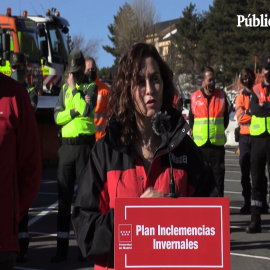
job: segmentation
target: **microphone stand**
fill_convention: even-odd
[[[168,133],[166,131],[166,138],[168,150],[170,166],[170,178],[169,189],[169,193],[164,195],[164,197],[177,198],[181,197],[181,194],[175,192],[175,182],[173,174],[172,158],[171,155],[171,149],[168,137]]]

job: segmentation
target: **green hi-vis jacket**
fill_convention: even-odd
[[[58,101],[54,109],[54,117],[56,124],[62,126],[61,132],[63,138],[76,137],[80,135],[90,135],[95,134],[95,128],[94,119],[95,109],[97,97],[97,85],[93,82],[89,84],[83,82],[80,86],[76,84],[76,90],[72,91],[72,89],[66,84],[63,85],[59,95]],[[90,104],[86,103],[84,96],[89,93],[91,99]],[[75,107],[78,111],[78,113],[75,112]]]
[[[38,93],[35,87],[28,87],[27,85],[27,89],[31,103],[32,106],[34,111],[35,112],[37,108],[38,98]]]

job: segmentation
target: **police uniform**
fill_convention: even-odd
[[[57,228],[57,254],[51,258],[51,262],[58,262],[66,260],[68,252],[71,211],[71,206],[74,190],[75,181],[80,186],[80,180],[88,159],[90,151],[95,142],[95,133],[94,116],[97,94],[97,88],[94,83],[86,84],[82,79],[80,84],[76,83],[76,89],[72,89],[68,84],[64,84],[60,92],[58,101],[54,110],[54,116],[56,124],[61,126],[61,145],[58,152],[59,157],[58,176],[58,197],[59,203],[58,207]],[[84,76],[84,72],[85,60],[80,50],[73,50],[70,55],[69,60],[69,73],[73,73],[74,79],[77,76]],[[89,95],[91,99],[90,105],[84,100],[85,94]],[[75,109],[78,110],[77,114]]]
[[[20,82],[24,85],[28,92],[32,107],[33,107],[34,112],[36,111],[38,100],[38,93],[36,88],[28,85],[25,81],[26,69],[26,60],[24,54],[20,52],[15,52],[10,54],[10,64],[11,68],[16,69],[12,72],[11,73],[11,77],[16,80]],[[29,243],[28,225],[28,221],[29,217],[27,213],[19,223],[18,234],[20,248],[20,252],[17,257],[16,260],[18,262],[23,262],[27,261],[27,255]]]

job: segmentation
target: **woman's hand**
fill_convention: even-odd
[[[163,197],[164,195],[162,191],[159,191],[153,188],[154,187],[150,187],[146,189],[144,193],[139,197],[142,198],[152,198]]]

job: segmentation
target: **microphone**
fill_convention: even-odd
[[[171,127],[170,122],[170,118],[171,118],[168,114],[167,116],[167,112],[163,113],[160,111],[156,113],[155,114],[152,118],[152,127],[155,133],[159,136],[166,134],[168,137],[168,132],[169,132]]]
[[[177,198],[181,196],[181,195],[175,192],[175,182],[173,174],[173,168],[172,163],[171,150],[168,133],[170,131],[171,127],[170,120],[171,116],[168,115],[166,111],[163,113],[159,110],[152,118],[152,128],[154,131],[158,136],[165,135],[166,137],[166,142],[168,150],[170,166],[170,178],[169,189],[169,193],[164,195],[166,197]]]

